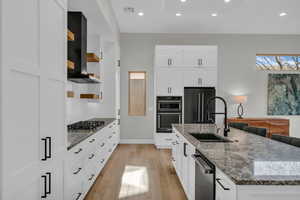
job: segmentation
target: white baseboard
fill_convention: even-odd
[[[121,139],[120,142],[120,144],[154,144],[154,140],[152,139]]]

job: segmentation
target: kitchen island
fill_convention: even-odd
[[[292,146],[236,129],[232,128],[228,137],[232,142],[227,143],[217,142],[200,142],[189,133],[211,133],[216,132],[216,127],[213,125],[187,124],[181,125],[172,125],[175,135],[182,137],[183,143],[187,143],[200,152],[216,167],[216,179],[219,175],[226,179],[225,183],[233,188],[229,189],[225,187],[227,194],[230,190],[230,199],[245,200],[255,199],[256,200],[267,200],[272,199],[293,200],[300,199],[300,149]],[[216,185],[217,199],[229,200],[225,195],[219,195],[217,186]]]

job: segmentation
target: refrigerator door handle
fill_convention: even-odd
[[[206,121],[205,120],[204,111],[204,97],[205,99],[204,94],[202,94],[202,122]]]
[[[201,102],[201,96],[199,92],[198,97],[198,104],[197,115],[197,119],[198,123],[202,121],[201,120],[200,118],[201,118],[200,114]]]

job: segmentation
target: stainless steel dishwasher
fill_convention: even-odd
[[[198,151],[195,152],[197,153],[192,156],[194,158],[195,162],[195,200],[215,200],[215,166],[202,154]]]

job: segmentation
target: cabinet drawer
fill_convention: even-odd
[[[66,181],[67,183],[71,183],[80,182],[84,174],[84,169],[85,165],[84,164],[84,160],[82,159],[74,163],[66,163],[65,172]]]
[[[229,199],[232,200],[236,200],[236,185],[224,174],[220,171],[221,170],[216,169],[216,199],[219,200],[225,200]]]
[[[77,181],[79,182],[73,182],[73,184],[72,185],[67,187],[66,193],[65,197],[66,195],[66,200],[82,200],[84,197],[83,186],[81,181]]]
[[[158,148],[171,148],[171,147],[173,140],[173,134],[169,133],[156,133],[155,136],[155,143]]]

